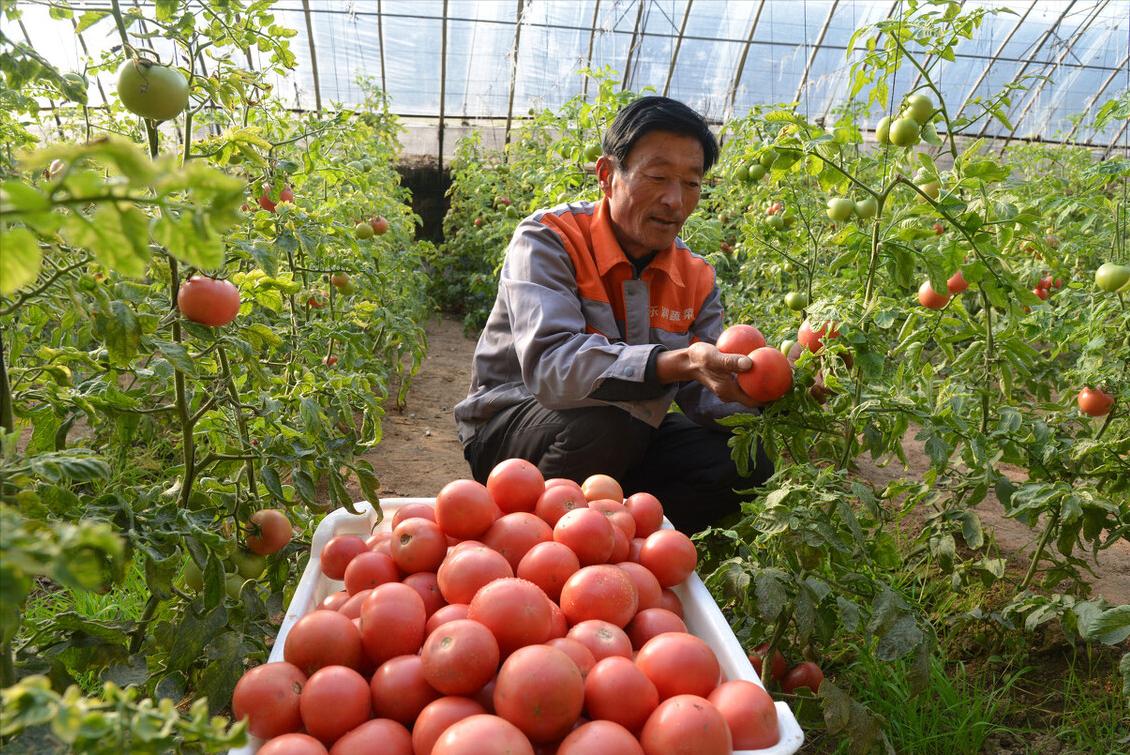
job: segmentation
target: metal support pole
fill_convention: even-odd
[[[448,6],[449,0],[444,0],[443,5],[441,53],[441,63],[438,134],[438,152],[437,157],[439,171],[443,171],[443,159],[445,115],[446,73],[447,34],[448,28]]]
[[[646,0],[638,0],[638,11],[631,41],[625,64],[625,69],[623,75],[621,89],[626,91],[630,77],[633,54],[635,53],[639,44],[640,34]]]
[[[315,103],[316,111],[320,114],[322,109],[320,89],[320,81],[318,73],[317,59],[309,0],[302,0],[309,48],[311,61],[311,69],[314,85]]]
[[[738,65],[733,78],[727,100],[727,105],[722,119],[727,120],[731,117],[736,97],[736,93],[739,86],[758,23],[765,4],[765,0],[760,0],[749,31],[746,42],[739,59]]]
[[[805,68],[800,79],[794,101],[799,104],[803,90],[807,82],[815,58],[825,37],[831,21],[838,6],[839,0],[834,0],[825,19],[811,53],[808,58]]]
[[[680,51],[691,10],[693,4],[693,0],[687,0],[687,3],[679,31],[679,33],[670,63],[662,94],[665,96],[669,96],[670,87],[678,56]]]
[[[508,146],[510,142],[515,92],[521,29],[524,6],[524,0],[517,0],[517,8],[515,24],[515,33],[512,51],[512,66],[511,70],[507,114],[505,128],[504,144]]]

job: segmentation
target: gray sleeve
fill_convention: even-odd
[[[758,410],[736,402],[724,402],[713,392],[697,381],[688,381],[681,384],[675,399],[684,414],[697,423],[709,427],[722,427],[716,425],[715,420],[737,413],[758,413]],[[721,303],[720,291],[716,281],[691,328],[692,336],[698,340],[715,344],[723,329],[723,314]]]
[[[607,378],[643,383],[649,357],[654,349],[654,344],[631,345],[611,342],[604,334],[588,333],[572,261],[559,235],[538,221],[527,217],[517,228],[509,246],[500,276],[499,291],[505,302],[523,382],[534,397],[550,409],[570,408],[590,399],[594,405],[605,403],[589,397]]]

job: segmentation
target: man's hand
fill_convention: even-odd
[[[686,348],[661,352],[657,358],[656,366],[657,374],[662,384],[692,380],[700,382],[725,402],[735,402],[752,407],[761,406],[741,390],[735,378],[737,373],[748,371],[752,366],[752,362],[747,355],[721,353],[714,345],[704,342],[697,342]]]

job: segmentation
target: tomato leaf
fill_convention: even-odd
[[[228,614],[224,606],[220,605],[214,609],[198,617],[192,609],[186,610],[173,636],[173,641],[166,660],[168,670],[185,670],[198,659],[208,641],[227,625]]]
[[[2,244],[5,252],[0,255],[0,295],[9,295],[35,281],[42,265],[42,253],[37,238],[25,228],[5,229],[3,233]]]
[[[1130,637],[1130,605],[1121,605],[1099,613],[1081,627],[1081,633],[1084,638],[1090,641],[1095,641],[1110,645],[1118,645]]]
[[[1130,652],[1126,652],[1121,657],[1119,666],[1123,681],[1122,692],[1125,697],[1130,697]]]
[[[122,367],[127,366],[136,353],[140,345],[141,331],[137,317],[125,301],[116,300],[109,303],[109,311],[99,310],[94,315],[94,332],[105,344],[111,364]]]
[[[773,621],[785,607],[787,599],[786,583],[790,577],[780,569],[772,568],[756,570],[753,579],[758,613],[766,623]]]

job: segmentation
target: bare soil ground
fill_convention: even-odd
[[[433,497],[450,480],[471,477],[455,429],[452,407],[467,394],[475,339],[464,337],[461,322],[448,316],[432,320],[427,329],[429,341],[428,353],[421,369],[413,380],[403,410],[390,407],[384,423],[384,438],[378,448],[367,457],[374,467],[380,480],[382,497]],[[1007,558],[1011,568],[1025,569],[1040,534],[1005,516],[999,501],[992,494],[976,508],[987,534],[991,533],[1002,556]],[[1130,603],[1130,542],[1122,541],[1099,554],[1098,562],[1091,565],[1098,576],[1091,581],[1094,591],[1115,605]],[[859,461],[858,474],[879,488],[899,477],[920,477],[930,466],[922,445],[908,436],[904,442],[909,464],[906,470],[896,461],[888,465],[878,465],[865,458]],[[1023,469],[1005,470],[1015,480],[1023,480]],[[917,521],[911,519],[906,523],[912,527],[921,522],[921,515]]]

